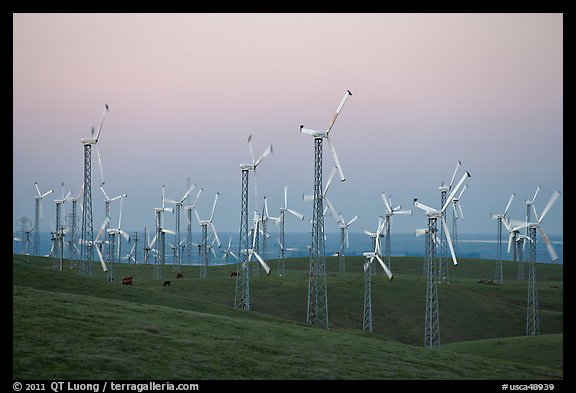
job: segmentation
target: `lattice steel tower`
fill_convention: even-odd
[[[248,220],[248,192],[249,165],[241,165],[241,218],[240,223],[239,260],[236,279],[235,302],[235,308],[250,310],[250,288],[249,279],[250,275],[248,259],[248,251],[250,248]]]
[[[526,335],[529,336],[539,335],[540,330],[539,327],[539,310],[537,286],[536,267],[535,263],[536,261],[536,226],[528,226],[528,235],[531,241],[529,241],[530,261],[528,277],[528,302],[526,324]]]
[[[503,283],[502,257],[502,223],[503,217],[498,217],[497,220],[498,235],[497,239],[497,256],[495,274],[495,282],[501,284]]]
[[[84,175],[83,173],[84,183],[83,211],[81,231],[81,256],[80,275],[91,277],[93,274],[94,264],[93,266],[94,256],[94,238],[93,225],[92,204],[91,179],[91,147],[97,143],[101,131],[105,116],[109,109],[106,103],[104,113],[98,130],[95,135],[93,127],[91,137],[81,139],[84,149]]]
[[[323,139],[326,139],[331,149],[336,166],[340,174],[341,180],[344,182],[345,178],[335,150],[329,139],[329,134],[346,100],[352,93],[348,90],[345,95],[336,111],[333,115],[327,130],[323,132],[305,128],[302,124],[299,131],[311,135],[314,139],[314,192],[310,257],[307,314],[306,320],[308,324],[320,327],[329,328],[328,315],[328,306],[326,276],[324,230],[324,226],[322,178],[322,147]]]
[[[371,277],[370,266],[372,265],[370,262],[370,256],[365,256],[366,260],[364,264],[364,281],[365,285],[364,298],[363,326],[363,330],[372,333],[372,323],[371,286]]]
[[[241,208],[240,231],[238,262],[234,304],[236,308],[247,310],[251,310],[250,287],[250,268],[249,263],[250,255],[250,251],[254,251],[249,239],[250,231],[248,224],[249,195],[248,191],[249,181],[249,171],[252,170],[256,175],[256,168],[262,160],[272,153],[272,147],[270,144],[257,160],[256,160],[253,154],[253,150],[251,141],[252,135],[248,136],[248,142],[252,160],[252,164],[240,164],[241,172]],[[257,197],[256,192],[256,185],[255,188],[255,202]]]
[[[155,236],[160,245],[160,251],[155,253],[154,254],[153,279],[159,280],[162,279],[162,266],[164,263],[164,254],[163,243],[161,237],[162,237],[161,226],[161,215],[164,208],[155,208],[156,233]]]
[[[424,347],[437,348],[440,346],[440,335],[439,312],[438,294],[437,287],[438,282],[435,271],[437,267],[436,258],[436,244],[435,239],[437,231],[437,219],[434,217],[428,217],[428,229],[426,233],[426,238],[425,242],[426,254],[427,279],[426,296],[425,332],[424,337]]]

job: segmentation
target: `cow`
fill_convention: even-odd
[[[179,272],[178,272],[176,276],[177,279],[183,278],[183,273]]]
[[[230,273],[230,277],[236,277],[238,276],[238,272],[236,271],[234,271]]]
[[[167,280],[165,281],[164,281],[162,285],[163,287],[170,286],[170,282],[171,281]]]
[[[131,286],[133,282],[133,277],[131,276],[124,276],[122,279],[122,284],[125,285],[129,285]]]

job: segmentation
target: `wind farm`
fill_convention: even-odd
[[[70,48],[70,40],[53,29],[57,20],[63,27],[86,16],[14,14],[13,237],[13,379],[372,379],[563,380],[563,218],[562,105],[562,89],[558,89],[558,37],[562,38],[562,19],[554,15],[434,15],[428,16],[351,14],[345,24],[342,15],[154,15],[155,23],[143,16],[98,14],[94,20],[107,21],[103,37],[122,20],[136,24],[106,42],[83,35],[94,28],[88,23],[77,32],[79,54],[91,39],[97,61],[89,66],[67,48],[53,52],[75,61],[37,63],[38,43],[31,45],[23,27],[40,42],[52,35],[55,47]],[[506,22],[527,34],[516,46]],[[495,36],[477,36],[473,26],[491,26]],[[144,23],[156,39],[136,37]],[[472,45],[454,51],[456,35]],[[511,69],[528,64],[524,74],[510,77]],[[541,41],[528,40],[535,30],[543,32]],[[42,35],[33,26],[51,26]],[[58,99],[47,99],[49,85]],[[41,137],[29,135],[39,129],[47,130]],[[493,56],[480,56],[481,47]],[[64,63],[65,74],[54,65]],[[288,34],[295,22],[299,30]]]

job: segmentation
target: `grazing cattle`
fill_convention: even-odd
[[[165,281],[164,281],[162,285],[163,287],[170,286],[170,282],[171,281],[167,280]]]
[[[236,277],[238,276],[238,272],[236,271],[234,271],[230,273],[230,277]]]
[[[133,282],[133,277],[131,276],[124,276],[122,279],[122,284],[125,285],[129,285],[131,286]]]
[[[179,272],[178,272],[176,276],[177,279],[183,278],[183,273]]]

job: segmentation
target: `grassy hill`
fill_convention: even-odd
[[[253,310],[249,312],[234,309],[235,279],[228,276],[235,266],[209,267],[207,279],[200,279],[198,266],[182,266],[183,278],[177,280],[171,266],[163,267],[163,277],[171,281],[171,287],[162,287],[162,281],[152,280],[152,265],[114,265],[115,281],[110,284],[97,264],[93,278],[82,277],[66,260],[64,271],[54,271],[51,259],[13,255],[13,379],[400,379],[506,379],[538,380],[563,378],[563,271],[560,265],[538,264],[541,336],[524,338],[527,289],[527,281],[516,281],[516,264],[504,261],[505,285],[488,285],[477,282],[481,279],[493,279],[494,261],[462,259],[457,267],[451,267],[449,283],[439,284],[441,347],[439,351],[422,348],[426,283],[422,273],[423,258],[398,257],[392,259],[393,281],[388,281],[380,268],[372,279],[373,334],[362,332],[364,281],[361,257],[347,257],[347,273],[338,273],[337,258],[326,258],[330,330],[312,328],[305,324],[309,259],[291,259],[286,261],[286,275],[277,276],[276,261],[271,261],[272,274],[251,275],[251,297]],[[132,287],[120,285],[122,275],[131,275],[136,279]]]

